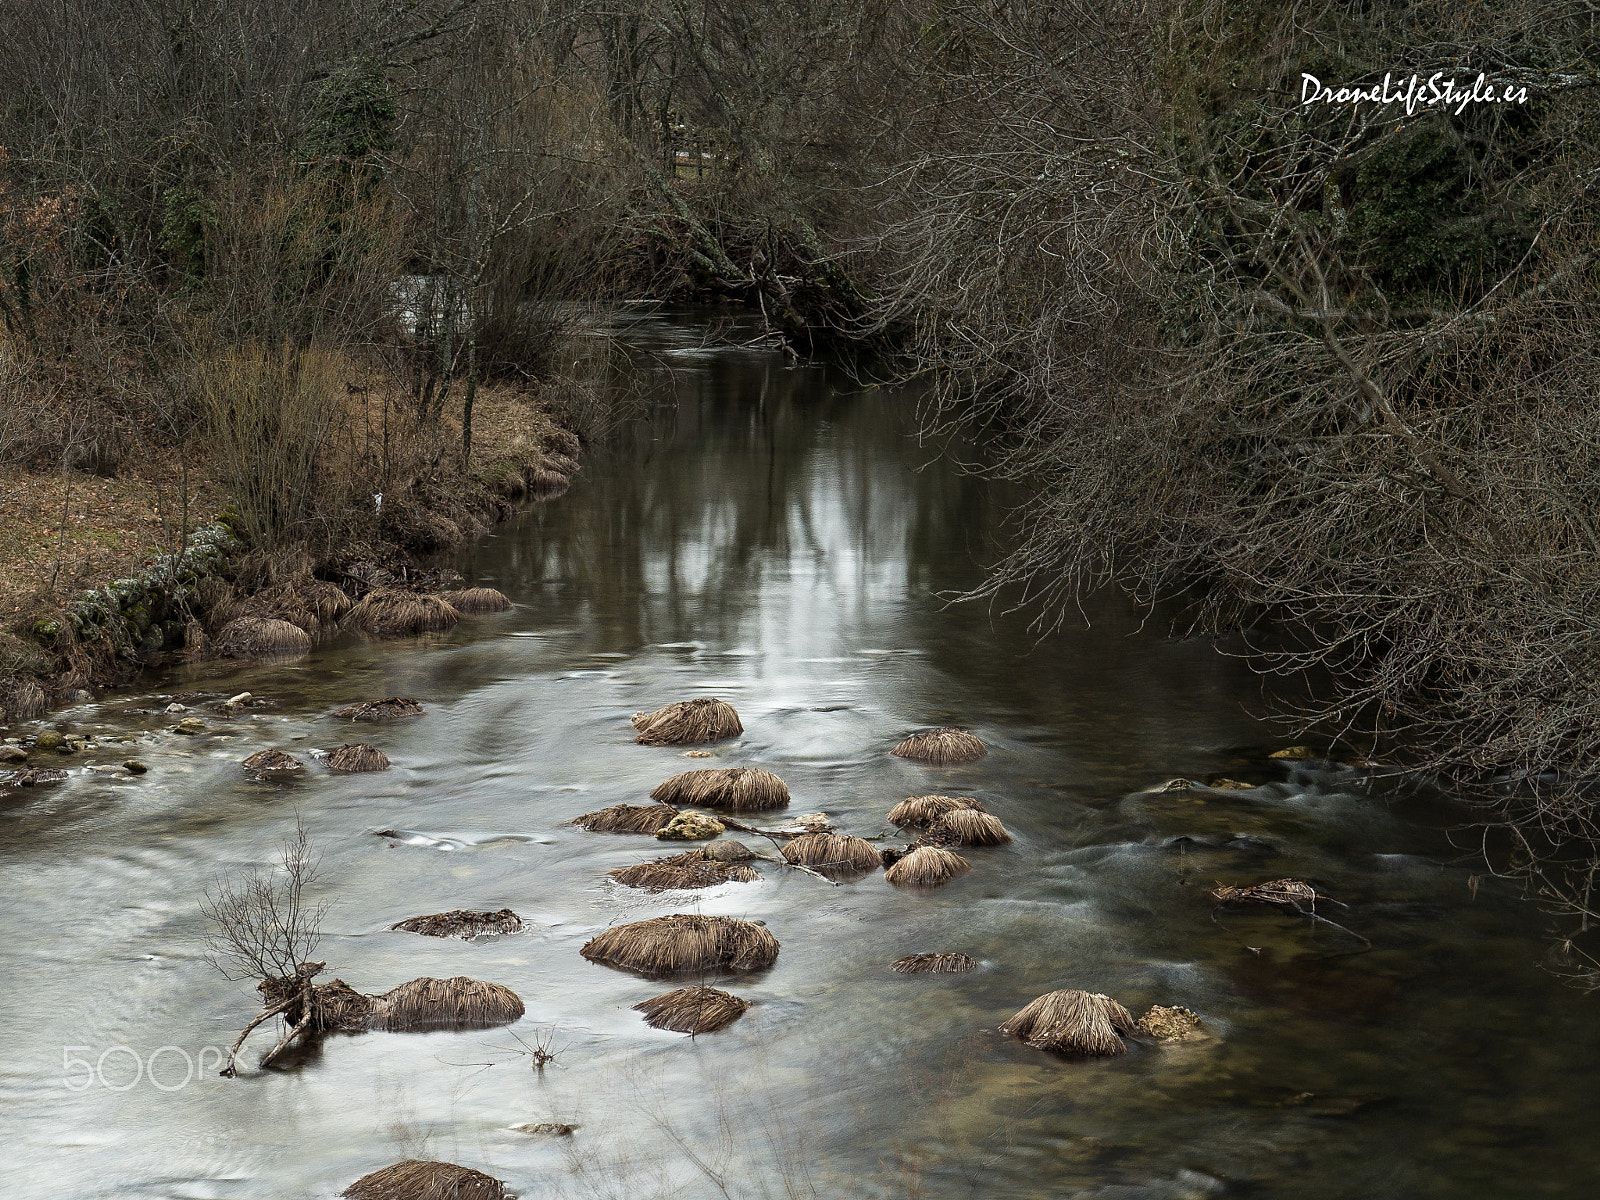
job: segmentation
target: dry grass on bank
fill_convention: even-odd
[[[59,608],[67,598],[108,581],[137,573],[174,547],[182,537],[182,469],[175,461],[156,464],[155,469],[106,478],[75,471],[30,471],[11,467],[0,474],[0,616],[8,626],[18,616]],[[224,503],[221,490],[212,482],[191,473],[188,509],[191,528],[214,519]]]
[[[553,416],[558,401],[535,386],[482,385],[476,390],[471,470],[461,471],[459,412],[446,412],[437,426],[418,421],[416,400],[382,367],[335,354],[330,375],[340,386],[315,399],[337,407],[314,458],[311,482],[295,486],[299,523],[284,536],[302,540],[313,563],[355,548],[393,547],[412,554],[439,550],[476,536],[537,491],[538,477],[572,476],[576,437]],[[99,475],[58,465],[65,459],[39,439],[7,438],[11,461],[0,466],[0,628],[19,634],[35,621],[58,613],[82,591],[137,574],[180,545],[186,533],[215,521],[236,492],[229,478],[241,474],[236,455],[222,455],[216,439],[201,429],[181,451],[108,414],[129,450],[114,463],[98,462]],[[11,397],[25,426],[47,430],[62,420],[59,403],[25,391]],[[78,406],[95,417],[94,400],[79,400]],[[274,460],[269,446],[259,453],[264,465]],[[280,492],[294,481],[271,482]],[[372,497],[384,494],[382,514]]]

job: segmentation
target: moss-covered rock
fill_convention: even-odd
[[[67,742],[62,732],[51,729],[44,729],[37,735],[35,745],[37,750],[46,751],[57,750]]]
[[[663,840],[705,840],[717,837],[724,832],[726,827],[715,818],[707,814],[695,812],[682,812],[655,834],[657,838]]]

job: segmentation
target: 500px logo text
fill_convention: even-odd
[[[181,1047],[169,1045],[156,1048],[145,1057],[128,1045],[116,1045],[106,1048],[93,1062],[77,1055],[93,1052],[90,1046],[63,1046],[63,1084],[69,1091],[83,1092],[98,1084],[109,1091],[126,1092],[144,1080],[162,1092],[178,1091],[208,1071],[215,1073],[226,1059],[225,1051],[215,1046],[204,1046],[193,1056]],[[216,1056],[211,1064],[206,1063],[207,1054]]]

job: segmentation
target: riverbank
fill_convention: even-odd
[[[85,471],[9,469],[0,479],[0,723],[25,722],[170,656],[214,654],[211,641],[227,621],[246,614],[308,625],[297,597],[312,580],[341,588],[352,602],[373,586],[426,587],[449,581],[424,569],[431,556],[479,536],[530,503],[562,492],[578,466],[581,442],[566,393],[535,387],[484,386],[476,393],[471,465],[461,464],[459,426],[446,417],[424,437],[389,417],[405,398],[353,384],[340,426],[344,439],[317,463],[322,491],[350,495],[349,510],[339,514],[342,535],[261,552],[248,547],[225,481],[227,465],[214,447],[156,448],[104,476]],[[392,482],[368,494],[350,467],[354,440],[366,442],[366,458],[376,457],[375,434]],[[348,476],[330,483],[326,473],[344,469]]]

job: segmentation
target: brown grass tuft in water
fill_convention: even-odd
[[[638,713],[633,716],[632,723],[638,733],[636,742],[647,745],[693,745],[723,740],[741,735],[744,731],[736,710],[724,701],[712,698],[699,698],[669,705],[652,713]]]
[[[509,611],[512,606],[508,598],[496,589],[484,587],[477,587],[444,593],[440,597],[461,614],[494,613]]]
[[[978,964],[970,955],[959,953],[927,953],[912,955],[899,959],[891,965],[891,970],[899,973],[912,974],[939,973],[960,973],[975,969]]]
[[[282,775],[303,772],[306,768],[301,761],[286,753],[276,749],[263,749],[252,754],[242,761],[242,766],[247,770],[265,775]]]
[[[782,854],[788,862],[810,867],[824,873],[866,873],[877,869],[881,864],[880,852],[870,842],[848,835],[833,833],[810,833],[793,838],[782,847]]]
[[[508,1200],[513,1194],[497,1179],[481,1172],[454,1164],[435,1161],[404,1160],[368,1174],[350,1185],[341,1195],[348,1200]]]
[[[965,809],[954,809],[940,816],[929,826],[928,836],[943,843],[967,846],[992,846],[1011,842],[1011,836],[998,818],[989,814]]]
[[[655,860],[609,871],[609,876],[625,886],[656,892],[669,890],[706,888],[728,882],[753,882],[759,880],[759,872],[743,862],[718,861],[701,848],[680,855]]]
[[[677,774],[659,784],[651,793],[651,799],[680,806],[689,804],[732,811],[765,811],[788,807],[791,798],[786,783],[774,774],[758,768],[695,769]]]
[[[327,763],[330,770],[339,773],[360,773],[387,770],[390,766],[390,760],[382,751],[367,743],[347,743],[339,746],[329,753]]]
[[[547,467],[540,467],[528,472],[528,486],[531,493],[536,497],[543,499],[553,498],[566,492],[570,485],[568,476]]]
[[[572,819],[572,824],[592,831],[603,832],[653,834],[666,827],[678,814],[678,810],[668,805],[633,805],[619,804],[584,814]]]
[[[926,826],[947,812],[959,809],[971,810],[981,813],[987,811],[980,802],[970,797],[954,797],[938,795],[927,795],[904,800],[888,813],[889,822],[898,826]]]
[[[941,885],[970,871],[972,867],[967,860],[949,850],[928,846],[921,846],[913,849],[888,867],[885,877],[892,885],[928,887]]]
[[[515,912],[508,908],[496,911],[457,910],[408,918],[392,925],[391,929],[411,932],[427,936],[469,938],[485,934],[499,934],[517,932],[522,928],[522,921]]]
[[[525,1011],[523,1003],[513,990],[501,985],[463,977],[444,979],[424,977],[409,981],[374,998],[373,1012],[368,1021],[368,1028],[395,1031],[415,1031],[439,1028],[485,1028],[512,1023],[521,1018]]]
[[[425,714],[425,709],[415,698],[389,697],[381,699],[354,703],[337,710],[332,715],[339,718],[378,722],[386,722]]]
[[[308,633],[289,622],[275,619],[255,617],[243,617],[227,623],[214,641],[214,648],[220,654],[236,657],[258,657],[307,653],[313,644]]]
[[[891,754],[904,758],[928,762],[937,765],[972,762],[987,756],[987,749],[977,737],[969,732],[953,728],[943,728],[907,737],[893,748]]]
[[[748,1008],[747,1002],[736,996],[707,986],[694,986],[676,990],[637,1004],[633,1008],[644,1013],[648,1024],[654,1027],[692,1035],[708,1033],[725,1028],[740,1017]]]
[[[612,928],[590,940],[579,951],[587,959],[637,971],[647,975],[669,975],[717,969],[736,972],[756,971],[770,966],[779,954],[779,941],[761,925],[729,917],[694,914],[674,914]]]
[[[1119,1003],[1107,996],[1071,989],[1052,991],[1033,1001],[999,1027],[1002,1031],[1017,1037],[1035,1048],[1082,1055],[1107,1056],[1121,1054],[1126,1048],[1122,1037],[1135,1033],[1137,1027],[1130,1013]]]
[[[421,594],[396,588],[380,588],[366,594],[346,615],[345,622],[376,636],[402,636],[431,631],[448,630],[458,623],[460,614],[449,602],[437,596]]]

